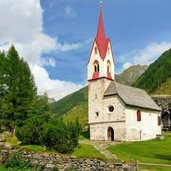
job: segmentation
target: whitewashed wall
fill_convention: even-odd
[[[114,96],[103,98],[103,95],[104,93],[101,94],[101,99],[97,99],[93,98],[95,97],[94,93],[97,93],[98,87],[96,87],[96,88],[93,92],[92,90],[89,94],[89,98],[92,93],[92,98],[90,98],[91,100],[89,104],[89,114],[90,134],[90,139],[93,140],[107,140],[107,131],[109,127],[112,127],[114,131],[114,140],[123,141],[127,140],[126,139],[126,133],[125,114],[125,106],[118,96]],[[114,111],[109,113],[108,108],[111,104],[114,108]],[[95,85],[95,82],[94,82],[90,84],[91,88],[96,86]],[[97,82],[97,86],[100,86],[100,79],[99,81],[95,81]],[[96,116],[96,112],[99,112],[99,116]]]
[[[126,140],[129,141],[138,141],[151,139],[156,138],[156,134],[161,134],[161,126],[158,126],[158,114],[159,116],[160,112],[156,111],[141,109],[141,121],[137,121],[137,112],[138,108],[128,108],[125,110],[126,122]]]
[[[109,127],[112,127],[114,130],[114,142],[115,140],[118,141],[126,141],[126,133],[125,122],[119,122],[115,121],[117,122],[110,122],[95,124],[90,124],[90,139],[93,140],[106,140],[107,142],[108,138],[107,133]]]

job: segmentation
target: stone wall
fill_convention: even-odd
[[[160,106],[162,111],[161,110],[161,114],[162,122],[163,130],[171,130],[171,96],[161,96],[157,95],[159,96],[152,96],[153,100],[155,101],[158,106]]]
[[[28,160],[30,160],[33,167],[34,168],[38,168],[43,171],[51,171],[55,168],[57,168],[61,171],[127,171],[129,170],[129,166],[122,163],[114,163],[106,162],[96,159],[81,158],[79,159],[71,157],[60,157],[55,154],[39,154],[31,151],[27,151],[16,149],[1,147],[0,156],[0,162],[1,162],[7,158],[9,158],[12,154],[16,153],[21,155],[23,159]]]
[[[160,108],[161,106],[162,111],[169,111],[171,108],[171,96],[152,96],[152,98],[156,103]]]

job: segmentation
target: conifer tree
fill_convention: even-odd
[[[2,124],[3,126],[4,122],[4,118],[3,117],[6,112],[8,108],[8,106],[6,102],[7,86],[7,79],[6,68],[7,61],[5,57],[5,53],[0,51],[0,129]]]
[[[8,131],[13,131],[16,125],[21,125],[24,120],[27,119],[28,113],[29,115],[32,111],[32,107],[33,109],[32,103],[36,95],[36,88],[32,74],[28,65],[24,60],[20,58],[14,46],[13,47],[12,45],[7,54],[7,63],[8,61],[7,75],[8,79],[7,80],[7,94],[6,99],[7,97],[8,111],[7,110],[5,114],[4,117],[8,122],[6,122],[6,127],[10,130]]]

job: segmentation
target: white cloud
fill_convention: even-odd
[[[47,58],[43,58],[42,61],[42,65],[45,66],[50,66],[55,67],[56,65],[56,60],[54,58],[50,57],[45,57]]]
[[[124,70],[128,68],[132,65],[130,62],[125,62],[127,63],[123,64],[123,68],[122,66],[123,70]]]
[[[128,66],[137,64],[144,65],[148,65],[155,61],[162,53],[171,48],[171,42],[163,42],[159,43],[151,43],[146,47],[143,49],[134,50],[126,54],[121,56],[120,58],[128,61],[122,61],[124,62],[123,67],[123,69]]]
[[[73,43],[69,44],[67,43],[63,43],[63,44],[58,41],[57,41],[56,45],[56,49],[63,52],[71,50],[76,50],[82,47],[82,44],[80,43]]]
[[[75,17],[77,15],[73,8],[69,7],[71,6],[66,6],[64,12],[65,10],[65,16],[71,18]]]
[[[58,80],[52,80],[50,79],[48,74],[46,70],[43,68],[37,65],[35,65],[32,70],[33,73],[35,77],[35,80],[36,84],[43,85],[38,89],[39,94],[48,93],[49,97],[54,97],[55,99],[59,99],[79,89],[83,87],[84,86],[80,84],[76,84],[71,82],[62,81]]]
[[[6,50],[13,44],[14,44],[19,53],[29,64],[32,69],[38,88],[38,92],[49,91],[52,95],[52,90],[57,93],[53,95],[57,98],[59,98],[66,94],[76,90],[81,86],[73,83],[56,80],[51,80],[47,72],[43,67],[45,65],[49,65],[53,67],[56,65],[55,59],[48,57],[42,57],[42,53],[47,53],[58,50],[59,51],[64,51],[75,50],[81,47],[80,43],[73,44],[75,43],[63,43],[59,42],[58,38],[54,38],[49,36],[43,32],[43,11],[40,5],[40,0],[0,0],[0,49],[4,49]],[[68,8],[66,11],[68,14],[72,15],[74,14],[74,10]],[[35,72],[36,68],[40,69]],[[59,93],[61,95],[55,95]]]

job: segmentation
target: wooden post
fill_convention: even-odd
[[[136,160],[136,171],[139,171],[139,162],[140,161]]]
[[[134,171],[134,161],[132,159],[130,162],[130,171]]]

